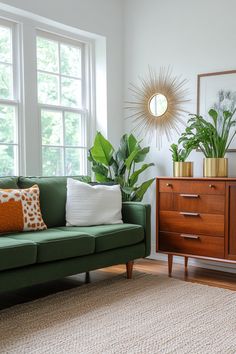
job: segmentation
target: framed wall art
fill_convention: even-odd
[[[208,111],[212,108],[216,109],[218,112],[222,113],[226,110],[233,111],[236,107],[236,70],[232,70],[228,71],[214,72],[209,73],[199,74],[197,78],[197,114],[202,115],[206,120],[208,116]],[[229,152],[236,152],[236,139],[234,139],[230,146]],[[236,129],[236,127],[233,128]]]

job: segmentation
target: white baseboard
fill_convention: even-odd
[[[236,274],[236,264],[232,264],[219,262],[207,261],[198,259],[190,258],[188,264],[197,267],[215,270],[232,273]],[[151,255],[147,258],[157,260],[167,261],[167,256],[166,254],[158,253],[159,254],[155,253]],[[174,256],[173,265],[174,268],[174,263],[183,264],[184,264],[184,257]]]

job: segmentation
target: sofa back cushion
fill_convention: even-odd
[[[65,226],[65,209],[67,190],[66,186],[67,184],[67,177],[55,176],[57,177],[19,177],[18,184],[20,188],[28,188],[36,184],[39,186],[40,192],[40,203],[43,219],[48,228],[60,226]],[[86,181],[86,177],[81,176],[73,177],[73,178],[79,180]]]
[[[0,177],[0,188],[3,189],[15,189],[19,188],[17,184],[18,180],[18,177]]]

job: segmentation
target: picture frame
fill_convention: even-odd
[[[197,77],[197,114],[202,116],[207,120],[209,109],[213,108],[215,104],[217,104],[218,97],[221,92],[235,96],[236,101],[236,70],[227,70],[229,71],[212,72],[200,74]],[[236,152],[236,138],[232,143],[230,147],[227,152]]]

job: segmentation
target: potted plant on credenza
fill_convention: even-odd
[[[188,142],[186,147],[180,147],[180,145],[174,143],[170,146],[170,150],[172,154],[173,168],[173,176],[176,177],[193,177],[193,162],[189,161],[186,161],[189,155],[193,148]]]
[[[201,116],[196,114],[192,115],[188,122],[189,125],[178,141],[184,144],[188,144],[191,143],[201,150],[205,156],[203,164],[203,173],[204,177],[228,177],[228,160],[225,155],[230,145],[236,134],[236,120],[234,116],[235,110],[233,112],[227,111],[223,111],[220,115],[218,111],[211,109],[208,113],[211,121],[208,121]]]

